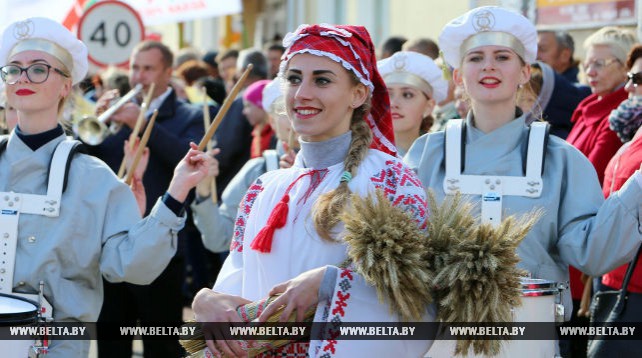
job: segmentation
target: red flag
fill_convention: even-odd
[[[75,1],[62,23],[66,28],[75,33],[79,21],[84,11],[85,5],[89,0],[75,0]]]

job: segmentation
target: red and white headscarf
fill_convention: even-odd
[[[369,88],[372,98],[370,111],[366,117],[367,122],[373,133],[373,141],[371,148],[380,150],[396,157],[397,152],[394,143],[394,134],[390,109],[390,103],[386,85],[378,72],[374,45],[366,28],[362,26],[318,24],[320,25],[302,25],[293,33],[288,33],[282,42],[286,49],[281,62],[280,72],[282,76],[290,59],[297,54],[306,53],[326,57],[340,64],[359,78],[360,82]]]

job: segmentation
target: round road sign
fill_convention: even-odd
[[[96,65],[103,67],[110,65],[122,66],[127,64],[133,48],[144,39],[144,26],[138,13],[131,7],[123,2],[112,0],[107,0],[95,4],[86,10],[79,21],[78,30],[78,38],[86,44],[89,54],[89,60]]]

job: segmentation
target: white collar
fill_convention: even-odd
[[[171,93],[172,89],[171,87],[167,87],[166,91],[157,97],[152,100],[146,112],[146,116],[148,116],[152,114],[154,110],[159,109],[162,104],[169,95]]]

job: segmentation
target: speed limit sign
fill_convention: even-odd
[[[78,29],[78,38],[86,44],[91,62],[101,67],[112,65],[120,66],[126,65],[133,48],[144,39],[144,26],[138,13],[131,7],[123,2],[112,0],[108,0],[96,3],[85,11],[79,22]]]

